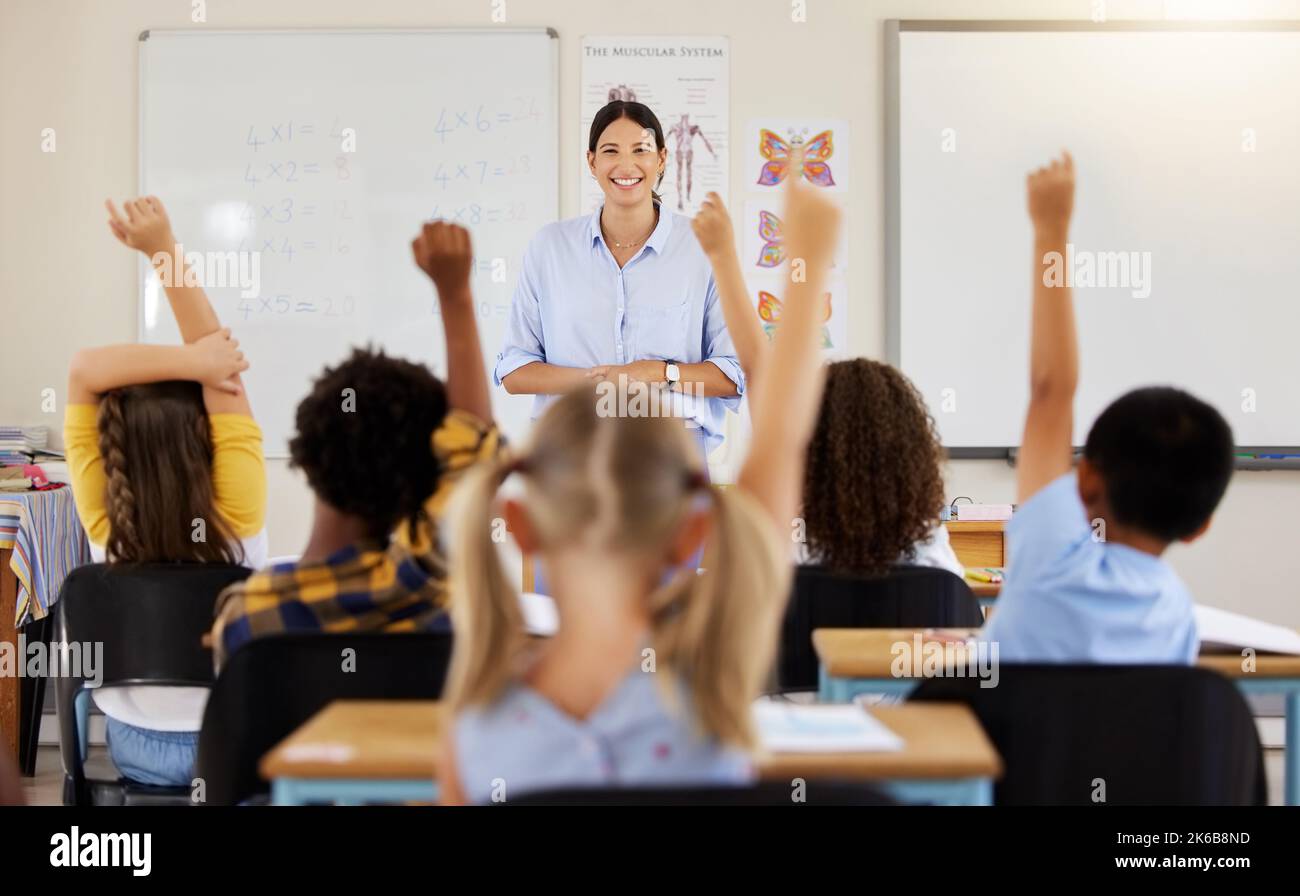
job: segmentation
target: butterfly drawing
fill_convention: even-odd
[[[768,338],[772,338],[781,319],[783,307],[782,301],[774,295],[764,290],[759,290],[758,314],[763,323],[763,329]],[[822,317],[822,323],[823,349],[834,348],[827,325],[832,313],[831,292],[825,292],[824,297],[824,305]]]
[[[796,149],[802,149],[803,159],[799,173],[815,186],[828,187],[835,184],[830,167],[826,161],[833,154],[832,131],[828,130],[818,134],[805,144],[800,137],[792,137],[789,143],[770,130],[761,128],[759,138],[759,152],[766,161],[761,169],[758,185],[773,186],[782,183],[788,174],[792,155]]]
[[[756,263],[758,267],[775,267],[782,263],[785,257],[781,219],[776,215],[765,210],[760,210],[758,233],[764,241],[759,258]]]

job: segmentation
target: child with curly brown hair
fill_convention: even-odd
[[[413,244],[414,260],[435,284],[444,327],[448,364],[446,384],[422,365],[360,348],[338,365],[323,372],[296,411],[296,432],[289,445],[293,465],[303,471],[316,499],[309,541],[298,561],[276,564],[230,587],[219,597],[213,637],[214,655],[219,666],[238,647],[255,638],[291,631],[421,631],[447,628],[447,563],[437,542],[435,526],[457,481],[477,462],[494,458],[502,445],[492,417],[470,286],[472,250],[467,230],[439,220],[425,225]]]
[[[891,365],[863,358],[834,362],[826,367],[826,381],[816,427],[807,451],[802,494],[802,516],[805,541],[799,544],[796,560],[847,573],[878,575],[897,563],[941,567],[961,577],[965,571],[951,547],[939,515],[944,503],[942,469],[943,451],[934,423],[919,392],[907,377]],[[770,346],[751,307],[735,248],[731,222],[718,194],[710,193],[694,221],[695,232],[712,264],[740,364],[749,383],[762,377]]]

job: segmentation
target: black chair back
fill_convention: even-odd
[[[224,664],[207,703],[199,741],[197,776],[203,780],[206,805],[235,805],[268,792],[268,785],[257,772],[261,757],[335,699],[439,699],[451,656],[452,636],[448,631],[404,634],[288,634],[256,639],[237,649]]]
[[[784,691],[815,689],[818,685],[818,662],[812,643],[812,632],[819,628],[973,628],[983,624],[983,615],[976,598],[963,580],[945,569],[900,564],[882,576],[870,577],[839,574],[817,566],[797,566],[791,596],[784,617],[777,670],[777,688]]]
[[[224,587],[247,578],[251,570],[240,566],[220,564],[158,564],[128,565],[88,564],[72,571],[63,583],[55,609],[55,644],[72,645],[59,659],[65,674],[55,678],[65,803],[83,805],[99,802],[174,802],[176,797],[188,800],[189,788],[158,788],[126,781],[87,780],[84,769],[85,733],[81,725],[86,715],[77,711],[78,697],[84,702],[87,678],[98,678],[100,687],[128,685],[210,686],[214,680],[212,651],[202,646],[202,638],[212,627],[215,602]]]
[[[963,702],[971,706],[1003,760],[1006,772],[993,788],[996,805],[1266,805],[1267,789],[1261,746],[1251,710],[1234,683],[1214,671],[1185,666],[1027,665],[999,664],[997,686],[984,688],[977,679],[927,679],[913,693],[909,700]]]

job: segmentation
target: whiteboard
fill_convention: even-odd
[[[1300,300],[1300,31],[1253,26],[1230,30],[1052,24],[903,22],[891,29],[888,201],[890,357],[912,378],[928,402],[946,446],[975,450],[1019,445],[1027,395],[1032,246],[1024,192],[1024,176],[1066,146],[1077,160],[1077,188],[1071,243],[1107,269],[1103,284],[1074,290],[1081,363],[1074,432],[1078,444],[1107,403],[1134,386],[1163,383],[1181,386],[1216,406],[1231,424],[1239,446],[1300,446]],[[1125,252],[1131,265],[1126,277],[1117,257],[1102,252]]]
[[[472,281],[488,375],[503,341],[511,295],[526,244],[536,230],[558,217],[558,41],[550,30],[145,32],[140,43],[140,190],[163,199],[186,253],[239,253],[242,278],[215,258],[204,275],[220,320],[232,327],[252,365],[245,382],[270,457],[286,456],[297,405],[321,370],[368,343],[447,374],[442,332],[433,286],[412,261],[410,244],[424,220],[443,216],[471,230],[476,255]],[[179,336],[156,277],[142,259],[139,331],[142,342],[175,342]],[[532,398],[493,390],[494,411],[506,435],[519,437],[527,428]],[[256,280],[261,289],[255,298],[241,287]],[[355,139],[354,151],[344,151],[349,127]]]

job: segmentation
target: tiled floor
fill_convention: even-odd
[[[35,778],[23,778],[24,793],[29,805],[60,805],[62,796],[62,775],[57,748],[48,746],[39,748]],[[1279,749],[1269,749],[1264,752],[1269,785],[1269,801],[1272,806],[1282,804],[1283,772],[1283,752]],[[104,747],[91,748],[91,760],[95,758],[97,752],[102,752]]]

